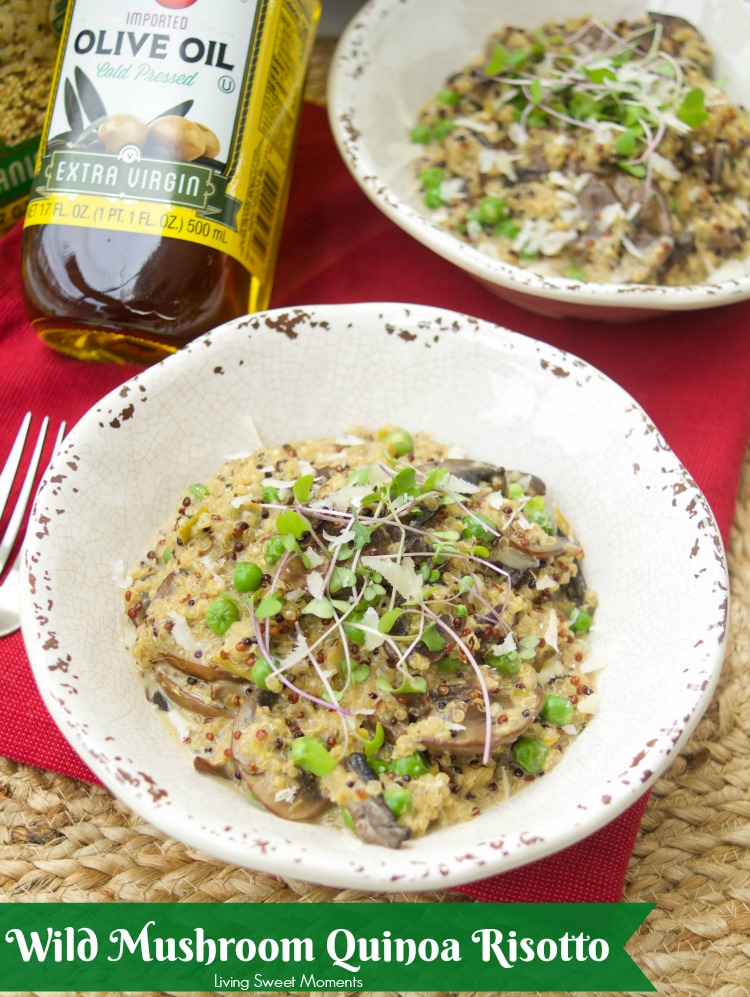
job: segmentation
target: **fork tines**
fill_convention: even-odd
[[[50,419],[44,416],[26,472],[0,544],[0,575],[4,569],[24,519],[38,470]],[[28,411],[24,417],[19,431],[0,475],[0,518],[4,514],[20,467],[32,419],[32,413]],[[65,431],[65,424],[61,423],[54,449],[60,445]]]

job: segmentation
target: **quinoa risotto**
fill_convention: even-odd
[[[711,74],[712,52],[698,31],[680,16],[651,13],[637,20],[605,24],[590,17],[545,23],[538,31],[508,26],[490,37],[480,58],[451,77],[422,110],[410,138],[424,148],[414,174],[432,221],[497,259],[546,274],[580,281],[685,285],[736,275],[747,253],[750,210],[750,115],[732,102]]]
[[[583,550],[562,514],[546,497],[545,485],[536,475],[463,458],[425,434],[387,427],[374,434],[356,427],[340,436],[262,448],[226,463],[210,481],[187,486],[175,511],[133,573],[123,600],[134,654],[151,702],[171,720],[199,770],[234,781],[251,798],[282,818],[338,820],[365,841],[395,848],[430,829],[462,822],[551,771],[595,711],[597,696],[586,673],[587,637],[597,602],[582,573]]]

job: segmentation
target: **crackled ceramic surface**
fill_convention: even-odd
[[[727,576],[721,543],[707,503],[645,413],[623,390],[583,361],[522,336],[452,312],[393,303],[315,307],[264,313],[228,324],[104,398],[72,431],[45,476],[28,536],[23,632],[40,689],[56,721],[77,751],[115,794],[164,831],[226,861],[340,887],[416,890],[466,882],[530,861],[575,842],[616,816],[663,771],[706,707],[721,664],[727,617]],[[477,457],[541,474],[586,548],[585,576],[601,598],[591,643],[601,710],[552,774],[472,821],[409,843],[400,852],[365,845],[348,832],[286,822],[254,807],[225,783],[195,774],[189,759],[146,699],[117,626],[124,569],[140,556],[186,484],[206,477],[229,455],[252,449],[249,416],[266,443],[341,431],[354,422],[374,428],[386,422],[426,430]]]
[[[407,140],[420,106],[440,89],[445,79],[481,53],[486,36],[504,24],[534,27],[552,18],[591,15],[608,22],[621,17],[633,18],[647,10],[678,14],[697,26],[715,50],[714,75],[726,78],[730,98],[746,106],[750,103],[750,6],[742,0],[653,0],[566,0],[564,5],[538,0],[517,4],[495,0],[440,0],[440,17],[435,17],[434,0],[372,0],[355,17],[342,38],[333,61],[329,85],[328,105],[332,129],[343,159],[365,193],[390,219],[432,250],[468,272],[494,292],[520,306],[551,316],[627,321],[675,310],[693,310],[732,303],[750,297],[750,273],[719,283],[670,288],[647,285],[588,284],[547,277],[493,259],[431,223],[415,187],[408,165],[416,148]]]

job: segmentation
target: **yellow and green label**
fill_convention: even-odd
[[[118,0],[76,0],[70,5],[63,29],[63,42],[25,225],[54,224],[148,234],[198,242],[230,254],[261,280],[267,275],[280,222],[304,71],[313,35],[316,0],[136,0],[124,7]]]

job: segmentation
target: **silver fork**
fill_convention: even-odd
[[[0,576],[5,568],[18,535],[31,497],[49,424],[49,417],[44,417],[23,482],[0,545]],[[21,551],[0,586],[0,638],[13,632],[20,627],[18,582],[20,577]],[[0,517],[4,513],[22,457],[32,417],[31,412],[27,412],[24,418],[7,460],[0,474]],[[64,436],[66,427],[63,421],[60,426],[54,448],[56,452]]]

